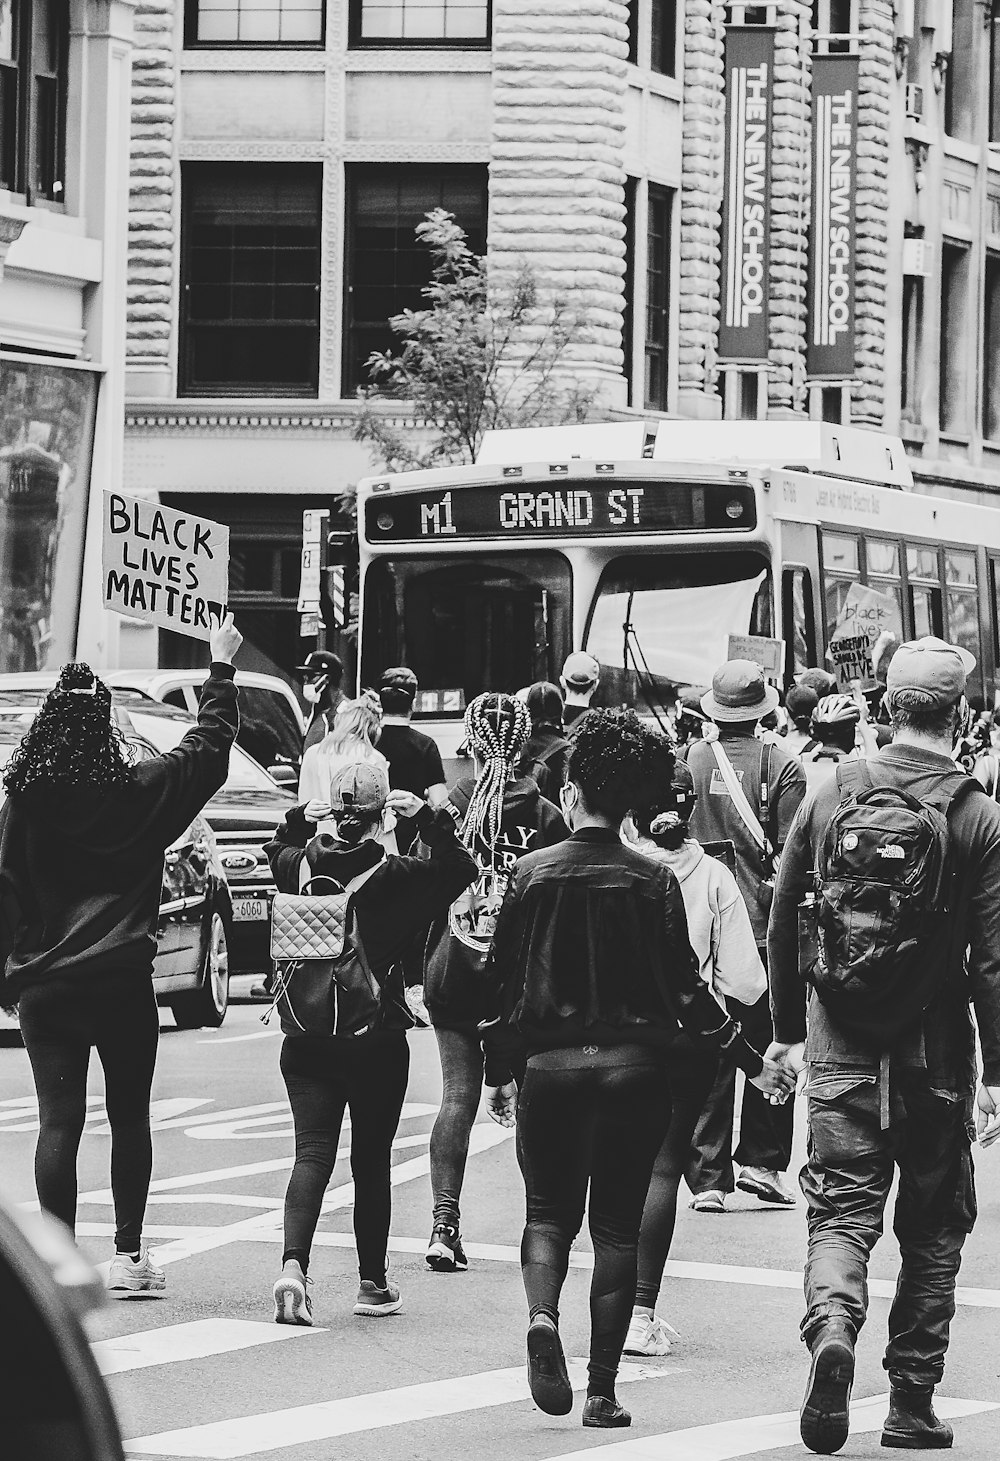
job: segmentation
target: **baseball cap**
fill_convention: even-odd
[[[389,795],[389,783],[386,775],[380,766],[365,762],[357,762],[342,768],[332,779],[329,802],[333,813],[352,811],[373,814],[382,810]]]
[[[915,691],[926,697],[928,709],[935,707],[943,709],[956,703],[965,691],[967,677],[976,667],[975,657],[962,648],[932,636],[928,636],[915,641],[904,643],[895,651],[889,664],[886,680],[886,691],[889,696],[898,691]]]
[[[677,696],[677,702],[681,714],[690,715],[700,720],[705,720],[701,708],[701,702],[708,689],[704,686],[688,685],[679,690]]]
[[[836,692],[837,688],[836,676],[830,672],[814,666],[801,672],[796,677],[796,685],[808,688],[815,692],[818,699]]]
[[[586,688],[596,684],[600,679],[601,667],[599,662],[592,654],[581,651],[570,654],[564,664],[562,674],[566,683],[576,688]]]
[[[711,689],[701,700],[702,709],[713,721],[726,723],[759,720],[775,709],[780,701],[777,691],[766,683],[762,668],[752,661],[736,659],[723,664],[714,674]]]
[[[800,683],[792,686],[787,692],[785,699],[785,709],[792,720],[808,719],[815,710],[820,698],[815,689],[808,685]]]
[[[549,682],[537,682],[528,687],[525,697],[525,702],[532,722],[538,724],[544,723],[557,725],[561,723],[564,706],[563,698],[557,686]]]
[[[412,706],[418,687],[418,681],[414,672],[406,666],[398,666],[387,669],[382,673],[378,692],[388,713],[390,706],[396,707],[405,702]]]
[[[304,664],[295,667],[295,672],[307,678],[318,677],[322,675],[327,675],[338,684],[343,675],[343,664],[340,658],[334,653],[323,650],[317,650],[309,653]]]

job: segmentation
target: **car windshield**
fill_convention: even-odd
[[[598,703],[648,709],[651,701],[658,707],[670,707],[677,686],[710,684],[713,672],[727,657],[729,635],[770,634],[770,601],[766,562],[758,553],[745,551],[724,553],[674,553],[619,557],[604,567],[584,647],[601,662],[602,672]]]
[[[178,717],[131,712],[129,718],[136,734],[153,745],[161,753],[173,750],[191,728],[193,722]],[[279,789],[271,777],[235,744],[230,753],[229,772],[225,786],[227,792],[258,791],[274,795]]]

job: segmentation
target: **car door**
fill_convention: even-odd
[[[165,859],[165,876],[170,878],[172,931],[171,933],[171,974],[197,977],[201,955],[202,932],[207,905],[211,890],[211,846],[212,834],[204,818],[199,815],[167,851]]]

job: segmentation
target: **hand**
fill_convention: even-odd
[[[304,805],[302,811],[306,820],[316,823],[326,820],[332,816],[332,809],[329,803],[316,799],[312,799]]]
[[[425,803],[420,797],[413,793],[405,790],[391,790],[387,799],[386,807],[398,816],[406,818],[412,818],[424,807]]]
[[[793,1073],[784,1066],[765,1058],[763,1070],[756,1077],[748,1077],[749,1081],[767,1097],[772,1104],[783,1104],[794,1091],[796,1078]]]
[[[214,626],[211,631],[210,644],[211,658],[213,662],[232,664],[235,655],[243,643],[243,636],[235,626],[233,614],[229,611],[220,622],[217,616],[213,615]]]
[[[510,1128],[515,1125],[517,1105],[517,1085],[512,1081],[498,1087],[485,1086],[484,1097],[487,1110],[492,1120],[503,1127]]]
[[[977,1094],[977,1115],[976,1124],[980,1144],[985,1148],[989,1146],[1000,1137],[1000,1087],[991,1087],[981,1085]]]

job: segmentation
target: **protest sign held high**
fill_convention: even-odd
[[[830,641],[829,650],[839,689],[848,693],[857,681],[864,690],[875,686],[872,658],[872,651],[880,635],[886,630],[901,638],[902,631],[899,606],[894,596],[858,583],[851,583]]]
[[[229,530],[226,526],[141,499],[106,491],[103,506],[103,572],[105,608],[205,641],[211,637],[212,616],[224,617],[228,592]]]

